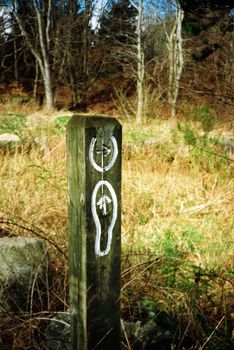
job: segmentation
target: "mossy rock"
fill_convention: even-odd
[[[18,237],[5,237],[0,239],[0,267],[0,317],[7,312],[24,312],[34,307],[39,299],[42,300],[45,293],[45,288],[47,279],[48,265],[47,248],[45,244],[42,240],[36,238]]]

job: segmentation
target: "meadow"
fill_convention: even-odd
[[[233,198],[234,192],[233,169],[233,158],[220,143],[217,134],[230,131],[218,123],[213,125],[211,131],[205,128],[201,121],[181,119],[176,123],[158,118],[145,122],[140,127],[130,120],[126,121],[120,118],[123,128],[122,211],[122,318],[130,322],[144,324],[163,315],[174,321],[174,337],[169,349],[228,350],[233,346],[234,296],[233,282],[234,264],[234,243]],[[42,317],[55,310],[66,311],[69,304],[67,262],[68,232],[67,211],[66,144],[65,127],[72,113],[56,113],[48,115],[39,111],[33,113],[1,111],[0,116],[1,132],[14,132],[22,138],[22,144],[14,149],[1,149],[0,165],[1,171],[0,198],[1,203],[0,216],[0,236],[11,235],[37,236],[47,241],[50,248],[51,264],[54,272],[51,285],[49,300],[45,309],[40,310]],[[44,328],[35,316],[34,331],[28,332],[28,315],[20,317],[24,321],[16,324],[13,331],[10,317],[2,327],[1,334],[11,338],[14,349],[29,348],[40,348],[36,340],[32,340],[35,329]],[[134,345],[124,331],[123,349],[133,349]],[[30,315],[31,322],[34,315]]]

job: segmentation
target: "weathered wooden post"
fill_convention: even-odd
[[[70,121],[67,128],[68,160],[68,178],[69,188],[68,201],[70,228],[69,232],[70,249],[69,253],[70,259],[70,295],[72,326],[72,350],[92,350],[90,349],[115,350],[120,349],[120,257],[121,235],[121,145],[122,133],[121,126],[117,120],[105,117],[83,116],[74,116]]]

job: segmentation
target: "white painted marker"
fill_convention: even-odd
[[[97,171],[102,173],[107,171],[111,169],[113,166],[115,162],[118,155],[118,147],[117,142],[114,136],[112,136],[111,139],[113,146],[113,156],[111,160],[108,165],[102,167],[97,164],[94,158],[94,150],[96,143],[97,139],[93,137],[90,144],[89,151],[89,158],[90,162],[92,165]],[[105,145],[105,150],[103,150],[103,152],[106,151],[107,156],[110,152],[110,151]]]
[[[96,185],[92,194],[92,203],[91,208],[94,221],[96,228],[95,249],[95,254],[100,257],[108,254],[110,250],[112,241],[113,231],[114,226],[117,218],[117,212],[118,208],[117,197],[115,192],[112,186],[108,181],[104,180],[100,180]],[[98,191],[102,186],[102,189],[105,185],[107,187],[109,191],[111,196],[113,209],[112,220],[110,225],[108,229],[108,237],[106,247],[106,249],[102,251],[100,247],[102,230],[99,217],[98,218],[97,210],[96,206],[99,205],[100,207],[100,199],[97,204],[97,195]],[[108,198],[108,202],[110,205],[110,198],[106,196]],[[103,198],[101,202],[106,199],[102,197],[100,198]],[[104,210],[106,213],[106,206]]]

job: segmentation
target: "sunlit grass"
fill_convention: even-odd
[[[233,212],[233,201],[234,187],[232,163],[224,161],[220,167],[219,159],[210,159],[210,155],[197,152],[185,143],[183,136],[173,124],[160,120],[138,127],[124,123],[123,128],[122,210],[123,292],[134,291],[135,298],[144,296],[155,299],[163,309],[179,316],[183,315],[184,319],[190,318],[191,327],[201,327],[196,318],[197,307],[201,307],[202,313],[214,314],[212,302],[216,302],[216,315],[224,314],[229,320],[231,312],[231,299],[234,258],[233,254],[234,248],[233,235],[234,231]],[[46,149],[37,144],[21,148],[15,153],[2,153],[0,159],[1,176],[0,191],[1,208],[0,219],[15,234],[33,234],[30,231],[26,232],[16,225],[8,224],[14,223],[35,229],[39,228],[45,235],[66,253],[68,240],[66,160],[66,143],[63,121],[56,124],[36,113],[24,131],[25,138],[30,134],[30,140],[39,133],[39,137],[46,135]],[[123,272],[132,265],[131,275]],[[125,313],[125,297],[123,297],[123,313]]]
[[[215,241],[220,249],[220,244],[225,246],[223,253],[224,257],[231,255],[232,246],[230,242],[233,231],[233,183],[231,173],[231,165],[227,164],[223,170],[206,172],[201,163],[195,162],[190,151],[186,148],[186,153],[181,153],[182,139],[177,138],[177,143],[174,142],[175,132],[167,122],[158,122],[137,129],[130,125],[124,125],[122,202],[123,232],[123,250],[127,249],[130,244],[135,250],[140,249],[160,251],[160,244],[166,231],[170,230],[175,233],[175,239],[180,242],[185,231],[194,228],[200,238],[196,245],[199,256],[197,263],[208,262],[229,265],[227,260],[221,261],[222,251],[219,255],[211,253],[216,250]],[[49,154],[44,154],[40,147],[34,145],[31,150],[8,155],[1,155],[1,216],[13,220],[23,220],[29,224],[39,226],[56,236],[58,240],[67,239],[66,168],[66,149],[64,132],[59,135],[53,133],[49,134],[47,129],[47,145],[49,150]],[[145,144],[146,140],[155,138],[152,144]]]

